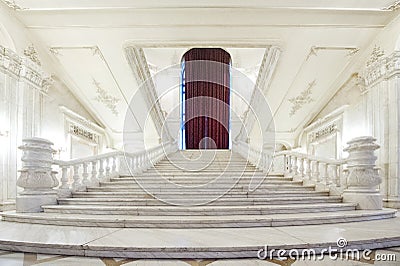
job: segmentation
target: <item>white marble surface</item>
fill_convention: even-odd
[[[254,257],[258,249],[266,245],[272,248],[300,248],[323,247],[334,244],[339,237],[345,237],[351,247],[366,248],[379,248],[400,245],[400,218],[396,218],[377,221],[309,226],[293,226],[269,228],[251,228],[193,229],[133,229],[126,228],[120,229],[38,225],[0,222],[0,249],[27,252],[89,256],[120,257],[151,258],[172,258],[201,257],[205,258],[220,257],[228,258],[241,257]]]

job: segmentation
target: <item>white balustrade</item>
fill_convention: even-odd
[[[163,159],[166,154],[176,151],[176,143],[167,143],[150,149],[146,151],[142,151],[133,153],[126,153],[119,151],[67,161],[55,160],[52,162],[60,169],[60,182],[61,184],[58,189],[58,197],[69,197],[72,192],[81,191],[85,191],[88,186],[99,186],[100,182],[108,181],[112,178],[118,177],[120,174],[127,175],[134,174],[139,174],[151,167],[158,162]]]

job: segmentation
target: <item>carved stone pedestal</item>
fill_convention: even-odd
[[[53,156],[54,150],[50,147],[54,144],[47,140],[39,138],[23,139],[23,145],[19,147],[23,152],[22,159],[22,170],[20,170],[20,176],[17,181],[18,186],[25,189],[17,195],[16,202],[16,208],[17,212],[41,212],[42,210],[41,205],[57,204],[57,191],[52,188],[58,186],[58,181],[55,176],[56,172],[52,171],[51,167],[53,162]]]
[[[357,209],[366,209],[373,210],[382,209],[383,206],[382,201],[382,197],[377,187],[382,181],[378,174],[378,170],[375,166],[375,162],[377,158],[374,154],[374,151],[379,148],[379,145],[375,143],[376,139],[372,137],[359,137],[348,142],[348,146],[344,151],[349,152],[348,165],[349,174],[347,180],[348,188],[343,191],[343,201],[348,202],[357,203]]]

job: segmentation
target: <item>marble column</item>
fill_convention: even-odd
[[[368,65],[364,74],[365,87],[362,92],[366,95],[366,117],[368,130],[368,134],[372,135],[377,138],[381,146],[379,151],[377,164],[380,169],[380,173],[383,179],[380,189],[383,196],[384,207],[400,208],[400,144],[400,51],[395,51],[388,56],[384,56],[383,50],[378,56],[371,56],[374,60]]]
[[[382,209],[382,197],[378,188],[378,186],[382,181],[379,175],[378,170],[375,164],[377,158],[374,153],[379,147],[379,145],[375,143],[376,139],[372,137],[367,136],[355,138],[348,142],[348,147],[344,151],[348,152],[349,156],[347,160],[349,172],[349,175],[347,179],[348,188],[343,191],[343,202],[357,203],[357,209],[362,209],[377,210]]]
[[[41,212],[42,210],[41,205],[48,205],[57,204],[57,191],[54,189],[59,183],[55,176],[56,172],[52,171],[53,157],[54,150],[50,147],[54,144],[47,140],[39,138],[23,139],[23,145],[18,148],[22,150],[22,168],[20,171],[20,176],[17,181],[17,185],[23,188],[22,192],[18,193],[16,200],[16,208],[17,212]]]

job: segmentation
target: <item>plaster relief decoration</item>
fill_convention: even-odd
[[[69,133],[73,135],[77,136],[94,143],[97,144],[99,143],[99,136],[96,134],[72,122],[69,123],[71,123],[69,127]]]
[[[44,93],[48,93],[47,92],[51,83],[51,77],[44,72],[39,65],[35,63],[31,60],[23,56],[20,56],[11,50],[0,45],[0,71],[8,74],[14,77],[20,81],[25,82]]]
[[[103,104],[116,116],[120,115],[119,114],[116,108],[118,103],[120,102],[120,99],[117,98],[109,94],[106,90],[102,88],[99,82],[94,79],[93,80],[93,84],[95,85],[96,89],[97,96],[96,96],[95,100]]]
[[[33,44],[30,44],[24,51],[24,55],[29,58],[33,62],[40,66],[41,66],[41,63],[39,59],[38,54]]]
[[[17,4],[16,4],[15,0],[3,0],[3,1],[7,6],[15,11],[18,11],[27,10],[27,8],[24,8],[20,6]]]
[[[384,55],[385,54],[383,50],[379,46],[375,45],[373,49],[369,59],[367,60],[366,65],[368,67],[369,67],[379,61]]]
[[[309,137],[309,143],[315,142],[320,140],[321,139],[332,135],[337,132],[338,127],[336,123],[335,122],[331,124],[319,129],[316,131],[310,133],[308,137]]]
[[[292,105],[289,115],[292,116],[298,111],[305,105],[314,101],[315,100],[311,97],[312,93],[312,89],[316,84],[316,80],[313,81],[308,84],[308,85],[307,89],[306,89],[300,93],[301,94],[296,97],[290,98],[289,101]]]
[[[399,9],[400,7],[400,1],[397,1],[387,7],[382,8],[382,10],[395,11]]]
[[[317,56],[319,51],[323,50],[338,51],[347,51],[347,56],[352,56],[356,54],[359,50],[359,48],[355,47],[350,47],[332,46],[312,46],[310,49],[310,51],[306,59],[307,62],[309,60],[311,56]]]
[[[57,61],[58,60],[64,71],[61,78],[64,82],[80,100],[87,110],[96,115],[97,122],[108,129],[114,134],[121,134],[124,123],[124,118],[120,115],[125,113],[128,107],[128,100],[131,96],[132,90],[127,88],[132,84],[131,80],[127,78],[119,79],[116,78],[116,73],[125,69],[125,66],[116,64],[112,68],[107,59],[106,53],[111,50],[101,48],[96,45],[84,45],[80,46],[56,46],[50,47],[50,51]],[[137,124],[132,125],[135,130],[141,127]],[[77,58],[86,64],[77,64]]]

